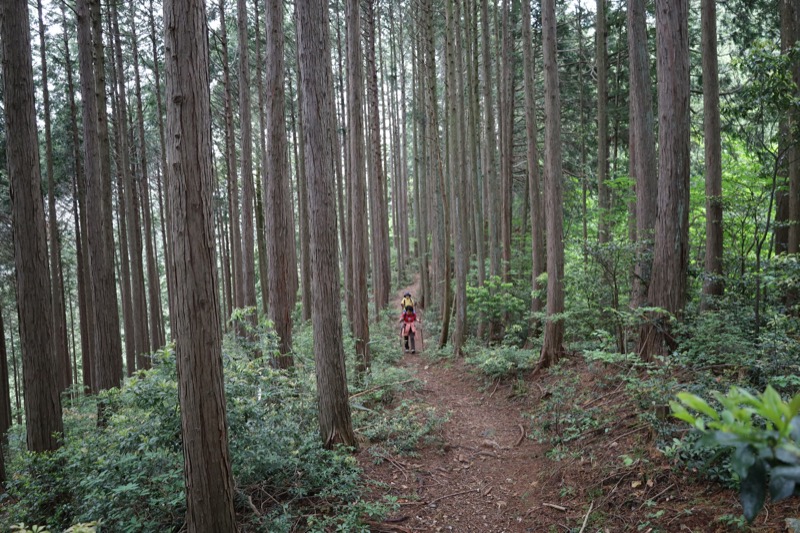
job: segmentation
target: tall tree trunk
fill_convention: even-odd
[[[256,61],[256,70],[259,117],[259,153],[256,186],[256,230],[259,270],[263,315],[268,317],[269,309],[269,287],[267,255],[265,210],[267,190],[261,184],[265,178],[266,168],[265,158],[266,154],[266,123],[264,93],[264,82],[261,39],[261,31],[259,13],[260,9],[258,0],[255,1],[255,17]]]
[[[364,372],[369,366],[369,328],[367,282],[368,246],[366,216],[366,181],[364,159],[365,146],[364,142],[363,107],[364,80],[361,44],[360,13],[358,0],[345,0],[348,86],[348,99],[349,150],[352,205],[352,217],[349,222],[352,227],[353,295],[354,309],[352,313],[353,333],[359,369]]]
[[[0,309],[0,451],[2,451],[2,447],[8,443],[7,432],[12,424],[11,402],[9,385],[8,360],[6,345],[4,324],[2,314],[2,309]],[[0,481],[4,481],[6,477],[1,477]],[[2,453],[0,453],[0,463],[2,460]]]
[[[511,243],[513,200],[512,188],[513,180],[513,126],[514,92],[513,84],[514,72],[513,48],[510,17],[511,7],[511,0],[505,0],[503,5],[502,24],[503,28],[502,71],[500,96],[501,108],[500,117],[501,159],[500,164],[501,218],[503,278],[506,282],[510,281]]]
[[[426,308],[430,295],[430,264],[429,241],[429,196],[427,192],[430,179],[427,170],[429,166],[427,144],[427,123],[424,116],[426,87],[425,86],[423,42],[420,26],[418,18],[415,45],[416,55],[412,77],[412,86],[414,90],[415,114],[416,119],[413,134],[413,146],[415,157],[414,190],[416,210],[416,229],[420,274],[420,292],[417,298],[417,306]]]
[[[110,4],[116,66],[117,125],[116,134],[118,145],[117,171],[121,175],[124,186],[124,200],[126,207],[127,241],[128,239],[131,280],[131,296],[134,325],[134,350],[137,364],[145,361],[144,353],[150,353],[149,335],[147,317],[147,304],[145,294],[144,274],[139,191],[136,177],[132,175],[130,160],[130,143],[128,125],[129,118],[127,104],[128,97],[126,91],[125,74],[122,56],[122,49],[116,4]],[[128,367],[128,375],[134,370]]]
[[[630,92],[631,152],[632,167],[636,185],[636,257],[632,291],[632,307],[636,308],[647,305],[647,295],[652,273],[652,254],[655,223],[657,208],[658,182],[650,76],[650,61],[647,43],[646,20],[646,0],[628,0],[627,22],[630,70]]]
[[[165,182],[165,177],[167,173],[164,118],[165,114],[161,93],[159,58],[155,26],[153,0],[149,2],[149,19],[153,64],[154,86],[157,108],[160,154],[161,160],[159,180],[159,190],[161,190],[161,184]],[[173,299],[174,289],[171,283],[175,276],[170,275],[173,263],[171,253],[171,235],[165,229],[165,221],[168,228],[171,215],[171,205],[168,187],[164,186],[164,206],[159,206],[163,215],[161,218],[163,243],[165,259],[165,268],[168,296],[168,305],[170,321],[170,331],[172,332],[171,311],[173,307]],[[161,204],[161,194],[159,194],[159,201]]]
[[[559,78],[558,72],[555,5],[555,0],[543,0],[542,5],[543,50],[545,101],[545,140],[544,163],[545,208],[547,236],[547,269],[548,275],[547,298],[547,319],[539,366],[545,368],[554,364],[558,361],[563,352],[564,323],[561,315],[564,310],[564,296],[563,287],[564,265],[562,186],[561,131]]]
[[[57,370],[57,378],[63,390],[68,388],[70,384],[70,359],[67,341],[66,317],[63,293],[63,281],[59,275],[61,259],[61,240],[59,234],[55,200],[55,178],[53,166],[53,153],[51,129],[51,114],[48,77],[48,68],[44,25],[41,0],[37,0],[39,39],[45,131],[45,156],[48,187],[49,261],[51,280],[53,338]]]
[[[241,222],[242,278],[242,305],[247,308],[256,308],[255,272],[254,213],[254,205],[255,189],[253,180],[252,149],[252,118],[250,92],[249,40],[248,33],[247,0],[237,0],[238,37],[239,47],[239,105],[241,136],[242,214]],[[254,326],[257,322],[257,316],[254,311],[249,320]]]
[[[287,252],[295,246],[294,236],[289,225],[288,211],[291,207],[291,199],[287,193],[290,179],[287,146],[284,94],[284,56],[283,3],[278,0],[266,0],[265,16],[267,44],[266,62],[267,74],[267,92],[271,97],[267,103],[266,116],[268,128],[267,147],[263,164],[265,169],[263,177],[268,207],[266,218],[269,273],[269,316],[273,320],[279,339],[279,354],[274,363],[280,368],[289,368],[293,363],[291,356],[292,344],[292,300],[286,287],[290,286],[290,268],[296,268],[295,263],[290,263],[291,255]],[[304,284],[303,293],[307,292],[309,287]]]
[[[369,167],[369,197],[370,227],[372,234],[373,285],[376,320],[380,315],[380,310],[388,305],[390,286],[388,215],[386,206],[384,169],[382,164],[381,121],[379,106],[375,41],[376,35],[376,19],[375,8],[376,0],[366,0],[364,4],[365,8],[365,18],[366,57],[368,88],[368,113],[370,149],[372,154],[371,163]]]
[[[800,150],[796,136],[800,114],[796,107],[790,113],[788,121],[789,125],[788,130],[790,132],[787,141],[791,147],[787,150],[789,186],[787,202],[788,221],[787,252],[794,255],[800,252]],[[800,6],[789,0],[782,0],[782,49],[787,50],[791,47],[795,47],[800,39]],[[796,59],[792,67],[792,75],[795,86],[795,98],[800,97],[800,60]],[[788,297],[789,303],[795,303],[798,297],[796,289]]]
[[[152,215],[150,199],[150,184],[145,132],[141,81],[139,69],[139,58],[138,39],[136,27],[135,10],[131,8],[130,13],[131,42],[135,87],[137,124],[139,152],[139,161],[141,172],[139,183],[139,194],[141,198],[141,206],[144,235],[144,244],[147,275],[147,290],[150,307],[149,318],[149,351],[152,352],[165,344],[161,306],[161,290],[153,238]],[[137,361],[137,367],[142,368],[150,368],[150,358],[140,356]]]
[[[598,101],[597,106],[598,136],[598,152],[597,175],[599,217],[598,232],[598,242],[603,243],[610,242],[611,236],[610,207],[610,195],[607,183],[608,169],[608,114],[607,110],[608,100],[608,69],[607,65],[608,57],[607,47],[606,10],[606,0],[597,0],[596,27],[596,61]]]
[[[7,163],[10,187],[12,226],[14,230],[14,247],[20,338],[23,361],[27,445],[29,450],[35,453],[59,448],[63,425],[59,392],[61,388],[56,371],[57,367],[52,336],[52,310],[50,284],[48,274],[45,218],[41,193],[41,181],[34,95],[30,23],[27,1],[9,0],[0,5],[0,42],[2,46],[2,61]]]
[[[703,285],[703,298],[701,304],[706,309],[713,305],[713,297],[722,296],[724,288],[723,271],[723,214],[722,191],[721,146],[716,20],[716,3],[712,0],[703,0],[701,7],[702,31],[702,48],[704,120],[705,162],[706,212],[705,277]]]
[[[126,372],[127,377],[132,376],[136,368],[135,329],[132,297],[128,235],[127,212],[126,202],[124,198],[125,185],[123,180],[121,171],[117,176],[117,224],[119,247],[119,268],[120,274],[119,278],[120,294],[122,302],[122,310],[125,354]]]
[[[471,225],[475,247],[477,270],[477,282],[480,287],[484,284],[486,277],[485,261],[486,257],[484,230],[484,212],[481,200],[482,196],[482,180],[480,176],[480,166],[478,148],[480,142],[479,133],[480,111],[478,31],[478,1],[473,1],[465,3],[466,24],[468,29],[466,36],[469,49],[468,82],[469,103],[467,144],[469,152],[471,175],[468,185],[468,196],[471,204],[470,211],[473,217]]]
[[[484,187],[487,192],[487,217],[489,229],[490,276],[501,276],[499,224],[497,224],[499,215],[496,208],[496,199],[497,169],[495,164],[496,138],[494,119],[494,103],[492,97],[492,77],[491,73],[492,57],[492,49],[490,37],[488,0],[481,0],[481,21],[483,68],[483,102],[484,124],[483,161]]]
[[[111,190],[108,173],[103,173],[103,154],[107,153],[102,140],[98,93],[106,93],[100,78],[96,78],[92,55],[93,51],[92,40],[91,16],[89,0],[78,0],[78,40],[83,116],[83,134],[87,197],[87,213],[93,213],[88,219],[89,272],[92,279],[92,291],[95,332],[95,348],[92,373],[96,392],[120,386],[122,377],[122,359],[114,265],[113,240],[108,234],[112,231],[110,202],[105,199],[110,196]]]
[[[532,273],[531,287],[534,294],[539,293],[538,278],[544,271],[544,241],[541,190],[537,136],[538,130],[536,115],[535,78],[534,79],[535,61],[532,45],[531,30],[531,13],[530,0],[522,0],[522,33],[525,91],[525,97],[528,181],[531,225]],[[531,311],[536,314],[542,310],[542,304],[541,299],[535,296],[531,300]]]
[[[352,226],[349,222],[352,218],[352,198],[350,184],[349,155],[349,135],[348,131],[349,125],[345,102],[345,85],[343,77],[345,70],[343,63],[344,50],[342,44],[341,29],[344,22],[341,17],[337,17],[337,64],[339,91],[339,111],[342,123],[341,131],[341,143],[340,152],[335,153],[337,157],[344,160],[344,170],[341,181],[337,181],[337,194],[340,206],[339,218],[342,252],[343,273],[346,311],[352,332],[352,313],[354,309],[352,285],[353,281]]]
[[[659,120],[659,161],[658,198],[652,278],[648,293],[649,303],[675,316],[682,313],[686,298],[688,259],[689,183],[689,66],[688,1],[656,0],[657,54],[657,70],[659,74],[658,98]],[[639,353],[647,360],[655,354],[666,355],[673,346],[668,317],[656,315],[640,329]]]
[[[295,174],[297,185],[299,229],[300,267],[300,276],[302,311],[303,320],[307,321],[311,319],[312,304],[309,237],[307,190],[307,182],[305,176],[305,158],[304,151],[300,146],[304,128],[301,114],[299,110],[299,101],[302,94],[302,90],[298,83],[296,94],[298,105],[295,110],[295,99],[291,100],[292,127],[295,168]],[[299,56],[296,56],[296,63],[299,64]],[[290,196],[290,205],[294,205]],[[290,227],[295,227],[292,223]]]
[[[68,28],[64,3],[60,4],[62,25],[64,29],[63,42],[69,99],[71,139],[74,163],[74,196],[78,198],[73,203],[76,230],[75,231],[78,293],[79,301],[81,345],[82,376],[84,392],[90,392],[94,390],[92,375],[93,360],[95,351],[94,346],[94,316],[89,269],[88,240],[88,225],[86,209],[86,183],[81,158],[77,119],[77,110],[70,52]]]
[[[326,447],[341,444],[358,447],[352,427],[348,397],[341,322],[338,318],[340,306],[340,290],[336,242],[337,238],[332,155],[333,142],[330,125],[325,123],[330,117],[331,101],[331,71],[327,0],[312,0],[298,3],[297,45],[300,50],[300,77],[304,97],[301,104],[304,126],[304,144],[309,203],[314,208],[310,210],[312,279],[314,296],[312,315],[319,409],[319,423],[322,440]]]
[[[212,202],[214,190],[211,141],[207,27],[204,5],[188,0],[166,0],[164,8],[165,23],[167,128],[169,171],[168,179],[172,202],[171,232],[173,237],[175,303],[174,318],[187,507],[186,524],[189,532],[214,531],[224,533],[236,531],[233,501],[234,491],[228,447],[221,349],[221,332],[215,261]]]
[[[225,0],[219,0],[220,30],[219,30],[222,59],[224,94],[225,133],[226,155],[226,166],[228,185],[228,192],[230,227],[230,242],[232,265],[233,291],[233,308],[244,308],[244,285],[242,277],[243,269],[240,206],[239,187],[237,175],[237,156],[233,116],[232,85],[230,77],[227,31],[225,12]]]

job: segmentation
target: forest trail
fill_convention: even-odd
[[[524,401],[510,397],[508,384],[483,390],[481,379],[469,370],[462,359],[430,359],[425,352],[434,349],[437,340],[426,336],[424,311],[418,310],[425,347],[421,354],[405,354],[402,364],[420,384],[419,388],[404,393],[415,403],[435,408],[436,415],[448,417],[433,443],[420,443],[419,457],[393,457],[376,466],[368,454],[359,456],[368,478],[384,482],[390,487],[383,492],[398,497],[402,509],[380,527],[384,531],[524,532],[541,531],[534,517],[543,513],[552,513],[569,523],[565,512],[545,505],[538,493],[542,465],[537,458],[542,452],[537,444],[526,436],[529,422],[523,415],[526,405]],[[417,295],[416,285],[398,293],[397,303],[406,290]]]

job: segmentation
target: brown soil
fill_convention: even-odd
[[[399,498],[400,510],[381,524],[373,524],[373,531],[478,532],[483,533],[635,531],[647,532],[786,531],[785,518],[800,516],[800,505],[795,498],[765,508],[750,528],[741,529],[734,521],[742,516],[736,493],[717,484],[694,479],[692,473],[671,464],[655,446],[653,431],[630,406],[623,387],[612,381],[613,369],[588,368],[581,357],[569,358],[568,367],[581,375],[582,406],[603,410],[605,426],[590,430],[568,444],[560,456],[549,454],[555,445],[533,439],[529,433],[537,430],[536,413],[543,400],[551,396],[559,377],[546,374],[525,378],[524,383],[510,382],[488,383],[460,359],[435,359],[419,354],[406,354],[401,363],[421,384],[405,392],[403,397],[450,415],[432,442],[421,442],[417,457],[396,456],[377,464],[366,449],[357,458],[373,486],[376,499],[388,494]],[[426,338],[426,349],[434,342]]]

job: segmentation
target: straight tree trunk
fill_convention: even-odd
[[[59,273],[59,266],[61,262],[61,241],[58,228],[55,200],[55,178],[53,166],[53,151],[51,129],[51,112],[49,90],[45,29],[43,20],[41,0],[37,0],[40,58],[41,64],[45,135],[45,158],[48,183],[48,196],[49,264],[51,279],[53,338],[57,369],[57,378],[63,391],[70,386],[70,359],[67,341],[66,317],[64,301],[63,281]]]
[[[545,101],[545,140],[544,163],[545,209],[547,236],[547,269],[548,275],[547,298],[547,319],[539,367],[544,368],[554,365],[560,358],[563,353],[564,323],[560,316],[564,311],[564,297],[563,286],[564,264],[561,139],[560,99],[557,51],[555,0],[543,0],[542,5],[543,50]]]
[[[2,315],[2,311],[0,308],[0,445],[7,445],[8,441],[7,436],[7,431],[11,427],[12,423],[11,401],[9,385],[8,360],[5,337],[5,329]],[[2,462],[2,453],[0,453],[0,462]],[[0,481],[4,481],[6,477],[1,477]]]
[[[689,183],[689,64],[688,1],[656,0],[657,68],[660,80],[658,88],[659,128],[659,159],[658,202],[653,263],[653,274],[648,293],[649,304],[663,309],[675,317],[682,313],[686,299],[688,261]],[[639,353],[646,360],[657,354],[666,355],[674,345],[669,329],[669,317],[655,316],[640,329]]]
[[[127,221],[127,208],[124,196],[125,187],[121,171],[117,176],[117,224],[119,247],[119,268],[120,274],[119,278],[120,294],[122,302],[122,310],[126,371],[128,377],[132,376],[136,368],[135,330],[130,275],[130,264]]]
[[[230,77],[227,31],[225,12],[225,0],[219,0],[220,30],[219,30],[222,58],[224,97],[226,158],[226,165],[228,184],[228,192],[230,227],[230,242],[232,266],[233,290],[233,308],[244,308],[244,281],[242,277],[243,269],[240,206],[239,188],[237,176],[237,156],[233,118],[232,85]]]
[[[368,256],[368,246],[366,216],[366,180],[364,160],[365,147],[363,117],[362,113],[364,88],[363,62],[361,46],[361,29],[359,0],[345,0],[348,85],[348,99],[349,151],[352,205],[352,219],[348,222],[352,225],[353,300],[355,308],[352,313],[353,331],[356,355],[360,372],[369,368],[369,328],[367,282]]]
[[[341,141],[340,150],[335,154],[339,159],[344,161],[344,169],[341,181],[337,181],[337,194],[340,206],[339,219],[340,226],[344,285],[346,314],[350,323],[351,334],[353,321],[351,314],[354,309],[352,284],[353,280],[352,227],[349,222],[352,218],[352,201],[350,183],[349,158],[349,126],[345,104],[345,95],[346,91],[343,74],[345,70],[343,60],[345,53],[342,44],[341,29],[344,22],[341,17],[337,17],[337,69],[339,89],[339,112],[341,119]]]
[[[513,48],[510,17],[511,7],[511,0],[505,0],[503,6],[502,23],[503,29],[502,68],[500,105],[502,110],[500,114],[501,141],[500,162],[501,168],[500,172],[501,210],[502,255],[503,265],[502,269],[504,282],[510,281],[511,246],[513,199],[512,189],[513,177],[513,125],[514,91],[513,85],[514,71]]]
[[[304,133],[302,117],[299,111],[299,102],[302,92],[299,83],[296,91],[298,106],[295,110],[295,99],[291,100],[293,143],[295,162],[295,174],[297,185],[299,229],[300,269],[300,283],[302,287],[301,296],[303,321],[311,320],[311,311],[312,305],[310,259],[309,238],[307,191],[307,182],[305,176],[304,150],[300,146]],[[299,64],[299,55],[296,59],[296,63]],[[293,199],[290,204],[293,206]]]
[[[14,247],[20,339],[24,364],[25,400],[27,443],[29,451],[38,452],[54,450],[60,446],[60,436],[63,432],[59,383],[52,335],[52,309],[50,285],[48,275],[46,233],[41,184],[34,93],[30,22],[27,2],[19,0],[7,0],[0,5],[0,42],[2,46],[2,66],[4,89],[7,167],[10,180],[11,213],[14,232]]]
[[[239,47],[239,106],[241,137],[242,215],[241,221],[242,287],[242,305],[246,308],[256,308],[255,271],[254,210],[255,187],[253,182],[252,145],[252,118],[250,92],[249,40],[248,33],[247,0],[237,0],[238,37]],[[257,315],[255,310],[249,318],[252,325],[257,324]]]
[[[131,42],[135,87],[138,142],[139,148],[139,164],[141,171],[141,177],[139,181],[139,195],[141,199],[141,209],[143,222],[145,255],[147,274],[147,294],[150,306],[149,319],[149,352],[154,351],[165,344],[161,306],[161,289],[153,239],[152,214],[150,199],[150,183],[146,145],[141,80],[139,68],[139,53],[135,14],[134,9],[130,9]],[[141,356],[137,360],[137,367],[146,369],[151,367],[150,358]]]
[[[716,17],[716,3],[712,0],[703,0],[701,6],[702,34],[702,48],[704,120],[705,161],[706,213],[705,276],[703,286],[703,298],[701,304],[703,308],[707,309],[713,306],[713,298],[721,296],[724,290],[723,271],[723,226],[721,146]]]
[[[367,67],[368,93],[367,98],[370,148],[372,155],[369,171],[369,197],[370,227],[372,234],[372,257],[373,285],[376,321],[380,316],[380,310],[388,305],[391,279],[389,261],[388,211],[386,207],[384,167],[382,163],[381,128],[381,120],[379,106],[375,38],[376,38],[376,19],[375,8],[376,0],[366,0],[364,4],[365,12],[366,63]]]
[[[127,104],[128,98],[126,90],[124,67],[122,57],[122,49],[116,4],[110,4],[116,66],[117,125],[116,132],[118,147],[117,169],[124,183],[124,200],[126,207],[127,238],[129,250],[131,281],[131,296],[134,325],[134,351],[137,363],[145,360],[144,354],[150,352],[149,333],[147,318],[147,305],[145,293],[140,207],[140,201],[136,177],[132,175],[130,160],[130,143],[128,125],[129,117]],[[128,375],[132,374],[133,369],[128,367]]]
[[[471,173],[468,192],[473,218],[471,225],[475,247],[477,270],[477,282],[480,287],[484,284],[486,277],[486,251],[484,233],[484,212],[481,200],[482,196],[482,180],[480,174],[480,163],[478,149],[480,142],[479,134],[480,108],[478,30],[478,5],[477,1],[465,3],[465,14],[469,16],[466,22],[468,30],[466,37],[469,46],[468,87],[469,100],[468,131],[468,145]]]
[[[77,119],[77,110],[70,52],[68,28],[64,3],[61,3],[62,26],[65,30],[63,34],[63,40],[69,100],[71,138],[74,163],[74,205],[77,275],[80,321],[82,376],[84,392],[91,393],[94,389],[92,375],[94,355],[94,316],[90,277],[88,267],[89,263],[88,248],[88,226],[86,208],[86,183],[81,158]]]
[[[610,213],[610,195],[607,183],[608,175],[608,114],[607,110],[608,100],[608,66],[606,15],[606,0],[597,0],[596,27],[596,61],[598,101],[597,106],[598,136],[598,161],[597,166],[598,203],[599,211],[598,238],[599,243],[607,243],[611,240]]]
[[[105,115],[100,119],[98,93],[104,93],[104,79],[96,77],[92,54],[98,48],[92,45],[91,8],[89,0],[78,0],[78,43],[83,114],[85,172],[87,188],[87,210],[88,230],[89,270],[91,278],[95,332],[95,348],[92,372],[95,392],[120,386],[122,378],[122,359],[114,265],[114,260],[110,202],[105,199],[110,197],[111,190],[108,173],[103,173],[103,155],[108,153],[103,146],[101,122],[105,123]]]
[[[173,263],[171,253],[171,235],[164,229],[170,225],[169,220],[171,216],[171,205],[168,188],[165,183],[165,177],[167,172],[164,118],[165,115],[161,92],[161,81],[155,22],[153,14],[154,10],[153,0],[149,1],[149,10],[150,39],[152,48],[154,87],[157,108],[160,154],[161,160],[159,180],[159,191],[161,191],[161,184],[164,183],[164,207],[161,206],[161,194],[159,194],[159,206],[163,216],[161,217],[162,233],[165,261],[165,274],[167,285],[170,332],[172,332],[171,311],[173,307],[173,299],[174,289],[171,284],[174,276],[170,275]]]
[[[265,178],[266,168],[265,160],[266,154],[266,123],[264,93],[264,82],[261,39],[261,31],[259,14],[260,8],[258,0],[255,1],[255,17],[256,61],[256,70],[259,118],[259,153],[256,186],[256,236],[263,315],[268,317],[269,309],[269,287],[266,236],[265,206],[266,190],[261,184]]]
[[[207,27],[204,5],[190,0],[166,0],[164,8],[165,25],[167,128],[169,170],[168,179],[172,202],[171,232],[173,236],[175,302],[174,317],[187,506],[186,527],[189,532],[235,532],[236,528],[233,502],[234,490],[228,447],[225,401],[221,352],[221,332],[215,259],[212,203],[214,188],[212,165]]]
[[[652,255],[655,223],[657,210],[658,180],[654,132],[654,119],[652,105],[650,75],[650,56],[648,51],[646,25],[646,0],[628,0],[627,22],[628,34],[630,85],[631,157],[636,187],[636,254],[631,303],[633,309],[647,305],[647,295],[652,273]]]
[[[490,38],[488,0],[481,0],[481,22],[483,69],[484,140],[483,147],[483,168],[485,189],[487,193],[487,217],[489,229],[490,276],[501,276],[500,242],[498,218],[496,196],[496,184],[498,183],[497,170],[495,163],[496,139],[494,120],[494,103],[492,97],[491,69],[492,61],[492,49]]]
[[[312,316],[319,409],[319,423],[322,440],[326,448],[341,444],[358,447],[351,421],[342,338],[342,325],[339,319],[340,295],[332,150],[334,144],[329,125],[324,123],[330,118],[331,101],[331,71],[327,0],[311,0],[297,3],[297,45],[300,52],[300,75],[303,97],[301,108],[304,124],[304,143],[309,204],[314,207],[310,211],[313,300]]]
[[[800,121],[800,114],[795,107],[789,114],[790,134],[787,140],[791,147],[787,152],[789,185],[788,198],[788,220],[787,253],[794,254],[800,253],[800,148],[798,148],[798,139],[794,136],[798,130],[798,121]],[[786,21],[781,23],[787,27],[781,32],[787,34],[782,39],[783,48],[795,46],[800,39],[800,7],[797,3],[790,0],[782,0],[782,17]],[[800,97],[800,60],[795,60],[792,69],[792,77],[795,84],[795,98]],[[798,296],[796,289],[788,296],[789,303],[796,303]]]
[[[284,94],[284,58],[283,3],[278,0],[266,0],[265,18],[267,45],[266,62],[267,92],[270,96],[267,102],[266,114],[267,130],[267,149],[263,163],[265,170],[263,177],[268,209],[265,214],[266,220],[269,273],[269,316],[273,320],[279,339],[279,355],[275,361],[276,367],[285,368],[292,366],[292,300],[286,288],[290,286],[290,268],[296,268],[295,264],[290,262],[292,256],[287,251],[294,248],[294,236],[289,225],[288,211],[291,207],[291,199],[288,192],[290,179],[287,146]],[[304,284],[303,293],[307,292],[309,287]]]
[[[534,79],[535,61],[532,45],[531,30],[531,13],[530,0],[522,0],[521,14],[525,89],[526,131],[527,147],[528,184],[531,223],[532,275],[531,285],[534,295],[539,293],[538,278],[544,271],[544,241],[541,190],[537,136],[538,130],[536,115],[535,78]],[[533,296],[531,302],[531,311],[536,314],[542,310],[542,303],[540,298]]]

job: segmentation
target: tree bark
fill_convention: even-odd
[[[300,146],[304,128],[301,114],[299,108],[299,101],[302,94],[302,90],[298,83],[296,94],[296,99],[291,99],[292,131],[295,166],[295,176],[297,184],[299,232],[300,266],[301,303],[303,321],[311,320],[311,283],[309,237],[309,220],[307,198],[307,182],[305,176],[304,150]],[[292,207],[288,211],[293,212],[293,202],[290,196],[290,203]],[[296,56],[296,64],[299,64],[299,56]],[[295,100],[297,100],[297,108],[295,108]],[[292,223],[290,227],[295,227]]]
[[[292,345],[292,300],[286,288],[290,286],[290,269],[296,267],[288,250],[294,250],[294,234],[289,224],[288,212],[292,204],[288,193],[290,177],[287,156],[287,144],[284,95],[284,54],[283,3],[278,0],[266,0],[265,18],[267,45],[266,62],[267,92],[270,96],[267,102],[266,116],[268,128],[267,143],[264,165],[263,185],[269,208],[265,214],[267,233],[267,247],[269,271],[269,316],[273,320],[279,339],[279,354],[274,363],[281,368],[289,368],[293,363],[291,355]],[[304,293],[309,289],[305,284],[302,289]]]
[[[555,0],[543,0],[542,5],[543,51],[545,91],[545,140],[544,163],[545,209],[547,232],[547,269],[548,275],[547,298],[547,319],[539,367],[545,368],[556,363],[563,353],[564,321],[559,315],[564,312],[564,294],[563,290],[564,260],[562,194],[561,129],[559,81],[557,55]]]
[[[512,0],[505,0],[503,5],[502,22],[502,72],[500,90],[500,129],[501,151],[500,171],[501,211],[500,215],[502,244],[502,277],[505,282],[510,281],[510,268],[511,256],[513,196],[512,190],[513,178],[513,145],[514,71],[515,67],[514,63],[510,16]]]
[[[263,316],[268,316],[269,310],[269,287],[266,236],[266,226],[265,211],[267,192],[261,183],[265,179],[266,167],[265,161],[266,153],[266,123],[264,93],[264,82],[261,39],[261,26],[259,14],[261,9],[258,0],[255,0],[255,17],[256,61],[256,71],[259,118],[259,152],[256,186],[255,208],[256,218],[256,236],[261,295],[263,311]]]
[[[48,274],[46,232],[43,206],[34,95],[30,22],[27,2],[20,0],[9,0],[0,4],[0,42],[2,46],[2,66],[4,90],[7,165],[10,184],[12,226],[14,233],[14,251],[17,289],[20,339],[23,361],[27,442],[28,450],[35,452],[54,450],[60,446],[60,436],[63,432],[59,381],[52,337],[52,310],[50,284]]]
[[[598,136],[598,161],[597,166],[598,203],[599,211],[598,238],[599,243],[607,243],[611,240],[610,207],[610,196],[607,184],[608,174],[608,114],[607,110],[608,98],[607,66],[608,56],[607,48],[606,9],[606,0],[597,0],[596,25],[596,60],[598,101],[597,106]]]
[[[366,181],[364,159],[365,147],[363,117],[363,103],[364,85],[363,62],[361,46],[361,30],[359,0],[345,0],[348,85],[348,99],[349,150],[352,205],[352,217],[349,222],[352,227],[353,300],[355,308],[352,313],[353,331],[356,355],[360,372],[369,368],[369,329],[367,285],[368,251],[367,226],[364,222],[366,218]]]
[[[535,60],[532,47],[531,30],[531,9],[529,0],[522,0],[522,34],[525,88],[526,133],[527,143],[527,160],[529,184],[529,195],[531,226],[532,272],[531,288],[533,293],[537,294],[539,290],[538,277],[544,272],[544,241],[541,190],[537,136],[538,130],[535,103]],[[536,314],[542,310],[542,303],[540,298],[533,296],[531,303],[531,311]]]
[[[376,321],[380,314],[380,310],[388,306],[390,284],[388,214],[385,193],[385,176],[382,162],[381,127],[381,120],[379,108],[375,38],[376,38],[376,21],[375,8],[376,0],[366,0],[364,4],[365,8],[365,21],[366,57],[368,88],[368,113],[370,149],[372,154],[369,166],[369,207],[372,237],[372,273]]]
[[[113,240],[109,234],[112,230],[110,200],[111,189],[107,172],[102,174],[102,154],[107,153],[103,145],[99,112],[100,104],[97,95],[105,92],[101,79],[96,78],[92,55],[93,53],[90,5],[89,0],[78,0],[78,41],[83,115],[84,169],[86,174],[87,198],[88,227],[89,271],[91,279],[95,332],[95,348],[92,373],[95,392],[120,386],[122,378],[122,354],[119,327],[117,296],[115,282]]]
[[[657,209],[658,179],[654,132],[654,120],[651,97],[650,66],[646,28],[646,2],[642,0],[628,0],[628,10],[627,17],[630,72],[630,114],[632,147],[631,152],[632,167],[636,185],[636,256],[632,292],[632,307],[636,308],[647,305],[647,296],[652,270],[652,256],[655,222]]]
[[[242,305],[246,308],[256,308],[255,273],[254,210],[255,187],[253,182],[252,145],[252,117],[250,91],[249,39],[248,34],[247,0],[237,0],[238,37],[239,47],[239,78],[238,82],[239,90],[239,104],[241,139],[241,156],[242,208],[241,226],[242,284]],[[257,314],[255,310],[248,318],[253,326],[257,323]]]
[[[141,81],[139,66],[139,58],[138,39],[136,27],[135,10],[130,9],[131,42],[135,87],[137,124],[139,152],[139,161],[141,172],[141,177],[139,181],[139,194],[141,198],[141,206],[144,236],[144,242],[147,277],[147,294],[150,306],[149,315],[149,352],[154,351],[165,344],[165,339],[161,306],[161,295],[160,278],[156,261],[153,238],[152,215],[150,196],[150,182],[148,168]],[[137,360],[137,367],[145,369],[150,368],[150,358],[141,356]]]
[[[212,212],[213,185],[209,94],[207,25],[204,5],[190,0],[166,0],[164,8],[165,23],[167,127],[169,172],[168,177],[173,210],[170,230],[173,236],[175,304],[174,316],[187,505],[186,524],[189,532],[236,532],[233,498],[234,489],[228,449],[221,349],[220,313],[215,268],[214,235]]]
[[[41,0],[37,0],[37,4],[40,54],[42,81],[43,104],[45,132],[45,156],[48,185],[48,217],[49,243],[49,264],[51,280],[53,335],[54,346],[57,368],[57,378],[63,391],[70,386],[70,359],[67,341],[66,317],[64,299],[63,279],[60,274],[61,252],[61,241],[58,228],[55,199],[55,178],[53,166],[53,151],[51,129],[51,112],[49,90],[49,82],[45,32]]]
[[[704,120],[706,216],[705,273],[701,306],[706,309],[713,307],[713,298],[721,296],[724,290],[723,269],[723,213],[722,190],[721,145],[719,96],[716,15],[716,2],[712,0],[703,0],[701,5],[702,35],[702,49]]]
[[[681,314],[686,300],[688,257],[689,187],[689,66],[688,1],[657,0],[656,7],[658,91],[659,125],[659,158],[658,203],[652,278],[648,293],[649,304],[663,309],[675,317]],[[645,360],[656,354],[666,355],[674,345],[671,337],[668,317],[657,315],[643,325],[640,333],[639,352]]]
[[[330,118],[331,99],[331,71],[327,0],[310,0],[297,3],[297,39],[300,52],[300,76],[303,92],[301,107],[304,123],[304,142],[306,170],[309,186],[308,192],[310,211],[313,300],[312,316],[321,437],[326,447],[341,444],[358,447],[351,421],[342,338],[342,326],[339,318],[340,290],[337,251],[337,240],[331,130],[325,122]]]
[[[490,276],[500,276],[501,272],[500,245],[499,226],[496,222],[499,216],[496,207],[496,199],[497,169],[495,164],[496,138],[494,119],[494,105],[492,97],[491,69],[492,61],[492,50],[490,39],[488,0],[481,0],[482,53],[483,57],[483,96],[484,118],[483,168],[485,189],[487,193],[487,217],[489,229]]]
[[[795,135],[798,130],[798,121],[800,121],[800,114],[795,107],[789,114],[789,130],[790,134],[787,141],[791,146],[787,153],[789,186],[788,197],[788,218],[787,253],[794,254],[800,253],[800,149]],[[785,20],[786,29],[781,32],[786,34],[782,39],[783,48],[795,46],[800,39],[800,7],[797,3],[790,0],[782,0],[782,16]],[[795,98],[800,97],[800,60],[795,60],[792,69],[792,77],[795,84]],[[796,289],[789,297],[789,303],[795,303],[798,297]]]
[[[9,386],[8,359],[6,345],[4,324],[2,315],[2,311],[0,308],[0,445],[7,445],[8,441],[7,436],[7,432],[12,424],[12,418],[10,392]],[[2,462],[2,453],[0,453],[0,462]],[[0,477],[0,481],[4,481],[5,477]]]

